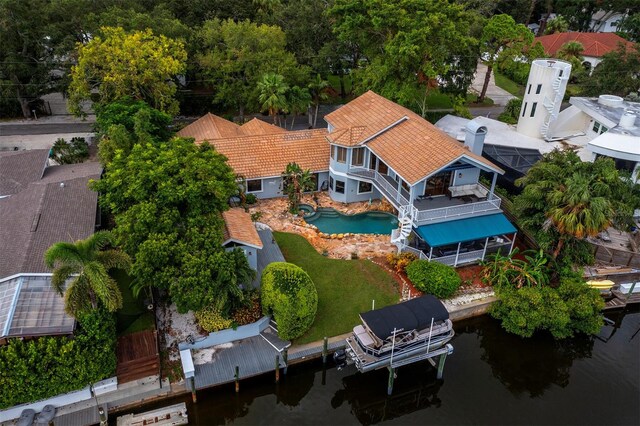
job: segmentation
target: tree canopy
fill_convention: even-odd
[[[223,237],[221,212],[228,208],[228,199],[238,191],[234,173],[226,163],[226,159],[207,144],[196,146],[191,139],[175,138],[169,141],[136,143],[128,155],[118,150],[109,166],[106,176],[91,185],[101,194],[100,202],[113,213],[116,225],[114,232],[120,245],[133,259],[131,274],[135,279],[137,287],[155,286],[166,289],[180,311],[197,310],[205,306],[215,306],[226,312],[243,300],[243,294],[239,286],[250,281],[252,273],[242,252],[237,251],[225,252],[222,247]]]
[[[462,59],[471,56],[477,58],[477,40],[469,34],[475,17],[463,5],[443,0],[406,0],[399,2],[384,0],[336,0],[334,5],[328,12],[335,22],[334,29],[340,42],[354,44],[357,51],[365,58],[353,72],[360,91],[371,89],[388,98],[414,108],[430,87],[451,70],[463,64]],[[465,94],[470,80],[460,80],[467,86],[460,89]],[[472,66],[475,71],[475,59]]]
[[[524,48],[531,45],[534,37],[527,27],[522,24],[516,24],[515,20],[510,16],[505,14],[496,15],[489,19],[483,30],[480,42],[480,49],[484,56],[487,67],[487,71],[482,90],[478,101],[482,101],[485,97],[492,71],[496,63],[511,60],[518,56],[522,56]]]
[[[72,80],[69,89],[69,108],[74,114],[82,115],[80,103],[91,98],[92,90],[98,90],[97,104],[105,104],[127,97],[145,101],[157,109],[172,114],[178,113],[178,104],[174,97],[177,89],[176,84],[172,79],[185,71],[186,53],[182,42],[173,40],[162,35],[155,36],[150,29],[128,33],[121,28],[102,27],[101,34],[79,48],[77,65],[72,67],[71,76]]]
[[[259,103],[259,92],[258,83],[263,75],[270,73],[280,74],[289,85],[306,86],[309,74],[309,68],[298,65],[293,54],[285,50],[286,41],[284,32],[278,26],[260,25],[247,21],[239,21],[214,19],[205,22],[198,36],[201,48],[195,58],[199,66],[201,75],[215,91],[215,101],[238,111],[243,120],[246,108],[258,109]]]
[[[524,187],[522,193],[515,198],[514,202],[518,216],[522,225],[534,232],[538,241],[542,247],[557,256],[564,255],[569,262],[586,263],[588,259],[576,255],[575,250],[585,237],[596,235],[611,225],[624,230],[633,223],[632,219],[633,211],[640,206],[640,202],[638,186],[625,176],[618,172],[612,159],[600,158],[593,162],[583,162],[574,151],[555,151],[544,155],[517,183]]]

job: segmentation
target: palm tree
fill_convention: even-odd
[[[320,102],[328,100],[328,96],[325,90],[329,85],[328,81],[322,79],[320,74],[316,74],[316,78],[307,85],[311,93],[315,110],[313,117],[313,122],[309,124],[315,128],[316,126],[318,111]]]
[[[276,118],[279,110],[287,110],[287,102],[286,95],[288,88],[287,84],[284,81],[284,77],[281,75],[273,73],[268,73],[262,76],[262,80],[258,82],[258,88],[260,92],[259,96],[259,100],[262,104],[262,108],[267,109],[275,125],[276,123]]]
[[[96,309],[101,302],[111,313],[122,307],[122,295],[115,280],[109,276],[108,271],[113,268],[128,269],[130,265],[130,259],[123,251],[105,248],[113,245],[113,235],[107,231],[100,231],[85,239],[74,243],[60,242],[53,244],[46,252],[44,256],[46,265],[50,268],[54,268],[52,280],[52,286],[60,295],[64,295],[66,312],[75,317],[92,309]]]
[[[580,42],[576,41],[570,41],[561,46],[559,50],[558,55],[560,59],[568,59],[574,57],[582,60],[582,55],[584,51],[584,46]]]
[[[558,186],[552,190],[547,199],[550,205],[547,211],[547,220],[545,224],[546,230],[552,226],[556,229],[560,236],[553,252],[553,259],[557,258],[567,238],[572,237],[580,239],[587,237],[592,237],[607,229],[611,224],[614,213],[611,203],[607,197],[595,195],[604,192],[602,188],[597,188],[598,185],[605,185],[607,184],[593,177],[575,173],[566,180],[566,184]]]
[[[295,119],[296,114],[299,114],[307,110],[311,101],[311,96],[308,89],[295,86],[289,90],[288,95],[288,103],[289,111],[292,115],[292,120],[290,129],[293,130]]]
[[[290,212],[295,213],[297,212],[302,193],[311,190],[315,187],[315,181],[313,180],[313,176],[310,170],[303,170],[297,163],[288,163],[282,175],[284,185],[284,189],[288,196]]]

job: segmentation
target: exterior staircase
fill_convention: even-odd
[[[552,100],[545,96],[543,103],[544,108],[547,110],[549,114],[541,127],[541,134],[546,141],[553,140],[549,132],[549,128],[552,122],[558,117],[559,111],[559,106],[563,100],[564,92],[565,91],[561,90],[563,81],[568,80],[568,75],[561,77],[559,71],[558,74],[552,83],[553,90],[555,95],[553,100]]]
[[[416,209],[409,205],[401,206],[399,210],[399,224],[400,226],[398,230],[392,234],[391,243],[398,245],[404,244],[404,242],[409,236],[412,230],[413,226]]]

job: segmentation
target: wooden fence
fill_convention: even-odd
[[[591,243],[594,248],[594,256],[597,263],[634,268],[640,268],[640,253],[624,250],[611,248],[596,244]]]

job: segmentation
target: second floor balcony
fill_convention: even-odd
[[[365,179],[373,183],[385,198],[399,210],[409,208],[415,226],[452,220],[477,215],[491,214],[500,211],[501,199],[479,183],[446,187],[443,195],[429,195],[411,196],[411,189],[407,190],[399,182],[387,175],[374,170],[361,168],[350,168],[347,174],[358,179]]]

